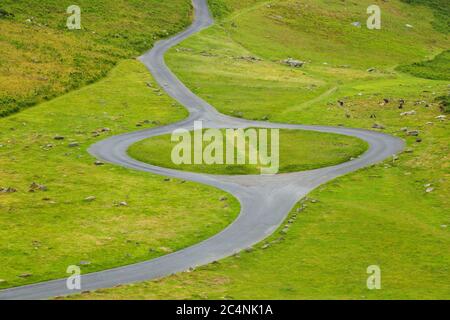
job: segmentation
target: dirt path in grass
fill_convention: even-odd
[[[84,275],[82,277],[82,291],[69,291],[66,287],[66,279],[57,280],[0,291],[0,299],[43,299],[136,282],[158,278],[207,264],[234,254],[261,241],[273,233],[282,223],[296,203],[303,197],[317,187],[337,177],[381,161],[403,150],[405,142],[392,136],[367,130],[338,127],[293,125],[253,121],[235,118],[221,114],[213,107],[190,91],[165,65],[164,58],[166,51],[190,36],[214,24],[206,0],[193,0],[196,15],[194,23],[185,31],[171,38],[157,43],[151,51],[141,57],[141,61],[145,64],[163,89],[188,109],[190,116],[184,121],[159,128],[144,130],[111,137],[92,146],[89,150],[91,154],[104,161],[137,170],[149,172],[165,176],[198,182],[216,187],[229,192],[241,202],[241,213],[234,223],[218,234],[196,245],[162,257],[141,263]],[[185,172],[153,166],[130,158],[127,153],[129,146],[141,140],[151,137],[170,133],[177,128],[193,129],[193,122],[202,119],[204,128],[239,128],[256,127],[307,130],[340,134],[356,137],[366,141],[371,148],[359,158],[339,165],[308,171],[268,176],[222,176]]]

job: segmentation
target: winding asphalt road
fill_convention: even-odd
[[[158,128],[139,131],[111,137],[92,146],[89,152],[99,159],[128,168],[176,178],[198,182],[216,187],[231,193],[240,201],[241,207],[240,215],[233,223],[220,233],[198,244],[185,249],[153,260],[82,276],[82,291],[92,290],[148,280],[163,277],[180,272],[224,258],[256,244],[270,235],[279,227],[290,211],[301,198],[320,185],[337,177],[381,161],[403,150],[404,142],[398,138],[372,131],[339,127],[293,125],[251,121],[229,117],[221,114],[205,101],[195,95],[169,70],[164,61],[165,52],[193,34],[213,24],[206,0],[193,0],[196,15],[194,23],[185,31],[169,39],[158,42],[153,49],[140,58],[166,92],[189,110],[190,115],[185,121]],[[355,160],[335,166],[309,171],[269,176],[222,176],[185,172],[152,166],[130,158],[126,152],[129,146],[145,138],[169,133],[178,128],[192,129],[195,120],[203,120],[203,128],[236,128],[257,127],[308,130],[346,135],[360,138],[368,142],[370,147],[367,152]],[[66,279],[62,279],[0,291],[0,299],[45,299],[51,297],[74,294],[80,291],[69,291],[66,287]]]

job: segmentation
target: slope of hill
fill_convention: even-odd
[[[140,0],[127,1],[123,0],[112,1],[102,0],[81,0],[76,2],[81,8],[82,30],[67,30],[66,23],[68,16],[65,11],[73,2],[65,0],[19,1],[3,0],[0,4],[0,117],[13,113],[24,108],[93,82],[102,77],[121,59],[134,57],[151,47],[154,41],[180,30],[191,21],[191,5],[189,0],[152,0],[148,1]]]
[[[410,65],[403,65],[398,67],[397,70],[409,73],[417,77],[429,79],[440,80],[450,80],[450,49],[437,55],[434,59],[421,62],[417,62]]]
[[[80,265],[84,274],[154,258],[199,242],[214,235],[233,221],[239,211],[239,204],[234,198],[219,190],[199,184],[138,172],[106,164],[94,164],[95,160],[86,151],[92,144],[111,135],[158,126],[181,120],[187,116],[187,112],[164,94],[140,62],[127,60],[117,65],[105,78],[94,84],[0,120],[0,240],[0,281],[0,288],[15,286],[65,277],[68,265]],[[225,195],[228,200],[220,201]]]
[[[383,163],[340,178],[321,187],[298,204],[286,224],[289,228],[287,234],[278,232],[259,245],[216,264],[161,280],[94,292],[77,298],[150,299],[394,299],[447,299],[450,292],[449,283],[444,281],[449,271],[450,221],[449,123],[442,114],[441,105],[435,100],[448,94],[448,81],[419,78],[395,71],[396,66],[428,60],[450,48],[447,34],[437,26],[436,7],[446,2],[430,1],[426,6],[397,1],[376,1],[382,8],[383,26],[381,30],[369,30],[353,26],[351,22],[360,21],[364,27],[367,7],[374,1],[327,1],[323,0],[285,1],[231,1],[212,0],[211,4],[217,17],[221,17],[216,26],[184,42],[167,57],[168,64],[192,90],[224,113],[252,119],[268,119],[281,122],[345,125],[352,127],[372,128],[402,137],[407,143],[407,152]],[[367,290],[367,267],[378,264],[382,271],[382,290]],[[290,56],[307,62],[303,68],[292,68],[281,62]],[[444,61],[437,70],[449,68]]]
[[[0,119],[0,176],[2,184],[0,198],[0,219],[2,246],[0,253],[2,264],[0,287],[10,287],[63,276],[68,265],[81,263],[84,273],[153,258],[198,242],[224,228],[237,214],[239,205],[235,199],[225,197],[223,192],[195,184],[148,175],[106,165],[94,165],[94,159],[86,155],[86,147],[109,135],[133,130],[138,127],[163,125],[184,118],[187,112],[164,95],[139,62],[129,60],[120,63],[106,78],[99,82],[17,114]],[[358,141],[343,137],[330,142],[331,136],[323,135],[320,140],[316,134],[305,133],[301,136],[316,142],[304,146],[314,150],[310,157],[323,158],[323,164],[336,163],[361,153],[365,146]],[[324,154],[313,149],[323,142],[324,146],[331,146],[335,152]],[[355,153],[344,153],[338,148],[350,141]],[[306,165],[316,167],[320,164],[310,162]],[[46,24],[55,24],[54,18]],[[280,74],[287,74],[279,67]],[[331,149],[321,148],[324,153]]]

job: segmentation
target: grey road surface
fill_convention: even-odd
[[[381,161],[401,151],[404,147],[404,142],[392,136],[372,131],[339,127],[294,125],[253,121],[234,118],[221,114],[209,104],[194,94],[169,70],[164,61],[165,52],[193,34],[213,24],[206,0],[193,0],[195,11],[195,22],[185,31],[169,39],[158,42],[151,51],[139,58],[148,68],[158,83],[166,92],[189,110],[190,115],[185,121],[158,128],[144,130],[111,137],[92,146],[89,152],[99,159],[128,168],[170,177],[193,181],[217,187],[234,195],[241,203],[241,212],[237,219],[222,232],[200,243],[177,252],[148,261],[104,271],[83,275],[81,280],[83,291],[113,287],[118,285],[159,278],[207,264],[234,254],[255,244],[269,236],[279,227],[290,211],[299,200],[318,186],[337,177]],[[153,166],[133,159],[126,153],[129,146],[145,138],[169,133],[178,128],[192,129],[194,120],[203,120],[203,128],[236,128],[257,127],[308,130],[346,135],[360,138],[368,142],[370,147],[367,152],[355,160],[338,165],[309,171],[268,176],[224,176],[185,172]],[[79,293],[66,289],[66,279],[61,279],[0,291],[0,299],[42,299]]]

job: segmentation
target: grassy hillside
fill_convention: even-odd
[[[203,185],[171,179],[110,165],[94,165],[95,159],[85,151],[90,145],[109,136],[146,127],[154,127],[182,119],[188,115],[185,110],[161,93],[145,67],[135,60],[121,62],[103,81],[0,120],[0,240],[0,288],[22,285],[66,276],[66,270],[69,265],[81,265],[83,273],[119,266],[157,257],[196,243],[211,236],[226,227],[239,213],[239,203],[229,195],[226,201],[219,201],[226,193]]]
[[[399,66],[396,70],[409,73],[417,77],[429,79],[440,80],[450,80],[450,49],[441,53],[431,60],[421,62],[417,62],[410,65]]]
[[[425,61],[450,48],[447,34],[437,27],[436,5],[444,2],[430,1],[426,6],[409,4],[402,1],[375,1],[382,7],[382,30],[370,31],[364,28],[367,6],[374,1],[214,1],[216,14],[222,18],[218,25],[184,42],[167,57],[169,65],[189,87],[224,113],[251,119],[267,118],[273,121],[299,123],[341,125],[371,129],[376,125],[384,132],[403,138],[407,143],[406,152],[382,163],[335,180],[319,188],[307,197],[318,201],[303,200],[295,207],[285,224],[290,226],[287,235],[278,233],[251,249],[212,265],[161,280],[94,292],[76,298],[117,299],[205,298],[210,299],[446,299],[450,296],[450,284],[444,280],[449,273],[450,257],[447,249],[450,245],[450,171],[449,162],[450,131],[448,120],[442,117],[442,97],[448,96],[448,81],[418,78],[395,70],[398,65],[409,65],[419,61]],[[369,291],[366,286],[367,268],[371,265],[379,265],[382,272],[382,290]],[[308,62],[304,68],[291,68],[280,62],[290,56]],[[350,25],[355,21],[363,22],[363,27],[359,28]],[[448,63],[444,62],[437,70],[448,69]],[[416,129],[419,136],[411,135]]]
[[[404,2],[413,5],[423,6],[432,9],[435,16],[435,18],[432,24],[438,31],[446,33],[450,33],[450,6],[447,0],[401,0]]]
[[[81,8],[82,30],[69,31],[66,27],[66,8],[74,2],[66,0],[18,1],[14,0],[2,0],[0,4],[0,82],[0,117],[13,113],[21,109],[93,82],[104,76],[121,59],[135,57],[152,46],[155,41],[180,30],[190,23],[191,5],[189,0],[119,0],[115,1],[99,0],[80,0],[76,2]]]

